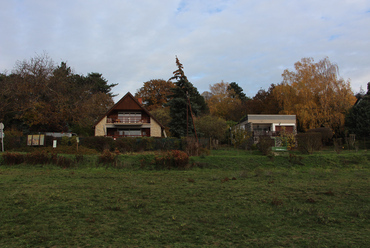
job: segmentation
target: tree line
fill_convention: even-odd
[[[194,100],[199,98],[199,93],[187,79],[184,73],[182,64],[176,59],[178,69],[174,73],[175,84],[170,80],[157,79],[146,82],[136,93],[136,97],[142,97],[145,105],[168,129],[173,136],[184,136],[185,132],[185,123],[189,122],[184,112],[187,108],[186,101],[186,92],[192,91],[194,101],[190,101],[195,117],[195,123],[200,133],[208,137],[221,138],[225,130],[239,122],[248,114],[293,114],[297,116],[298,131],[303,132],[321,127],[330,128],[337,137],[347,131],[355,132],[344,124],[349,121],[349,116],[356,100],[355,96],[351,89],[349,80],[345,80],[339,76],[339,67],[326,58],[316,62],[311,58],[304,58],[294,64],[294,71],[286,70],[282,73],[283,81],[278,84],[271,84],[267,90],[261,88],[253,98],[247,97],[240,86],[235,82],[228,83],[223,81],[210,85],[210,90],[202,93],[202,101]],[[191,123],[187,123],[185,133],[189,133],[189,127]],[[149,99],[156,99],[155,104]],[[190,128],[190,132],[195,131]]]
[[[100,73],[89,73],[87,76],[74,73],[67,63],[62,61],[60,65],[55,65],[52,59],[46,54],[42,54],[28,60],[18,61],[10,74],[4,73],[0,74],[0,119],[5,126],[25,133],[50,131],[55,132],[65,132],[70,131],[78,133],[82,135],[92,135],[93,131],[92,126],[97,119],[106,112],[107,108],[113,105],[113,97],[112,88],[117,84],[108,84],[108,81]]]
[[[310,58],[305,58],[295,63],[293,71],[285,70],[282,74],[283,82],[276,84],[271,84],[267,90],[261,88],[254,97],[247,97],[237,82],[221,82],[210,85],[209,90],[200,94],[197,89],[187,78],[180,62],[176,57],[177,70],[173,71],[173,76],[169,80],[155,79],[144,82],[142,87],[137,90],[135,96],[143,98],[143,105],[164,125],[171,136],[178,137],[193,135],[197,130],[201,136],[221,139],[227,129],[237,123],[248,114],[296,114],[298,123],[298,131],[303,131],[324,126],[331,128],[338,136],[345,131],[345,119],[349,123],[348,115],[359,112],[352,111],[356,98],[350,87],[350,82],[339,77],[338,66],[325,58],[317,62]],[[28,60],[18,61],[10,74],[0,73],[0,119],[6,126],[26,133],[48,131],[70,131],[87,136],[92,135],[94,122],[103,115],[114,103],[112,89],[118,84],[111,84],[99,73],[93,72],[86,75],[80,75],[73,72],[65,61],[57,65],[46,55],[44,54]]]

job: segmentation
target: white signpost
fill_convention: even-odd
[[[4,152],[4,144],[3,140],[4,136],[3,130],[4,128],[4,124],[2,123],[0,123],[0,132],[1,138],[2,148],[2,152]]]

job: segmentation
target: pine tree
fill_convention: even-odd
[[[172,136],[180,138],[194,133],[193,123],[191,115],[196,116],[207,111],[207,107],[203,97],[199,93],[197,89],[190,83],[185,75],[183,70],[183,66],[180,62],[176,56],[176,63],[178,68],[179,69],[173,72],[174,76],[169,79],[172,80],[178,80],[175,83],[175,87],[171,89],[172,94],[168,97],[172,99],[167,104],[170,108],[170,112],[171,120],[169,124],[170,130]]]
[[[369,137],[370,135],[370,81],[368,84],[368,90],[366,94],[359,99],[355,105],[348,111],[346,116],[345,123],[347,130],[352,134],[356,134],[357,137]]]
[[[232,98],[238,98],[243,102],[244,102],[250,99],[244,94],[243,89],[235,82],[231,82],[228,87],[228,91],[229,91]]]

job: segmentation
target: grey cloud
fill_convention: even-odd
[[[210,85],[222,81],[237,82],[249,96],[253,96],[261,87],[267,89],[271,83],[280,83],[283,69],[290,68],[303,57],[312,57],[317,61],[327,56],[333,62],[339,65],[341,76],[346,79],[350,77],[353,89],[356,93],[362,84],[364,88],[370,77],[369,66],[369,33],[367,32],[370,15],[368,1],[290,1],[286,0],[254,1],[220,0],[210,1],[141,1],[31,1],[5,1],[0,12],[0,31],[5,38],[0,40],[0,71],[11,70],[17,60],[27,59],[45,50],[56,62],[66,61],[79,73],[99,72],[112,83],[120,83],[114,90],[122,96],[128,91],[134,93],[141,87],[143,82],[156,78],[168,79],[176,68],[175,55],[179,57],[184,66],[185,72],[200,92],[208,90]]]

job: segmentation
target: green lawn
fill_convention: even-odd
[[[221,150],[212,152],[211,156],[193,158],[192,163],[200,167],[187,170],[161,170],[139,169],[144,159],[148,159],[150,155],[120,156],[121,169],[84,166],[71,169],[62,169],[55,166],[34,166],[28,165],[0,166],[0,247],[276,247],[367,247],[370,242],[370,156],[369,152],[336,154],[328,152],[304,155],[268,157],[243,151]]]

